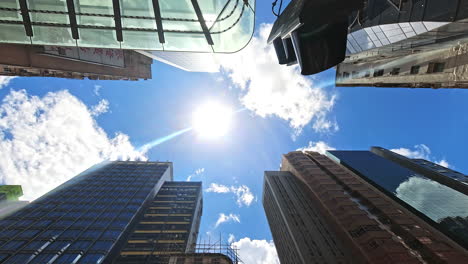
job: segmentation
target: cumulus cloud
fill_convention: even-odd
[[[275,246],[273,241],[261,240],[253,240],[247,237],[235,242],[231,244],[239,249],[240,258],[244,263],[253,264],[280,264],[278,257]]]
[[[215,183],[211,183],[209,187],[205,190],[206,192],[223,193],[233,193],[237,198],[237,203],[240,207],[244,205],[246,206],[250,206],[253,201],[254,201],[255,197],[248,186],[244,185],[237,186],[230,186],[230,187],[220,184]]]
[[[423,144],[419,144],[414,146],[414,149],[403,148],[391,149],[390,150],[394,152],[404,156],[408,158],[415,159],[423,159],[431,161],[436,163],[447,168],[449,168],[450,164],[444,159],[438,161],[432,158],[430,149],[427,145]]]
[[[310,140],[308,146],[302,148],[296,149],[299,151],[310,151],[317,152],[321,154],[323,154],[328,150],[335,150],[335,148],[330,146],[325,142],[323,141],[314,142]]]
[[[301,75],[298,66],[283,66],[278,64],[273,46],[267,44],[267,38],[272,26],[271,24],[261,24],[258,36],[254,36],[249,45],[234,56],[228,55],[221,56],[219,59],[222,70],[236,87],[242,90],[240,101],[248,109],[260,116],[265,117],[273,115],[288,121],[291,126],[298,134],[303,127],[312,122],[312,126],[315,131],[336,131],[338,127],[337,123],[329,120],[327,116],[335,103],[336,95],[328,95],[322,88],[314,86],[312,79]]]
[[[215,228],[217,228],[220,224],[228,222],[235,222],[240,223],[240,216],[235,214],[230,213],[229,215],[223,214],[225,213],[221,213],[220,212],[219,217],[215,224]]]
[[[191,181],[192,178],[195,177],[201,176],[204,172],[205,170],[204,168],[200,168],[198,169],[194,172],[195,173],[189,175],[186,180],[187,181]]]
[[[96,117],[102,114],[107,112],[109,108],[109,104],[108,100],[104,99],[103,99],[96,105],[91,107],[91,115],[95,117]]]
[[[11,76],[0,76],[0,89],[8,85],[11,80],[17,77]]]
[[[91,166],[104,160],[147,160],[145,154],[137,151],[131,144],[127,135],[118,132],[114,137],[109,137],[102,128],[98,126],[90,110],[82,102],[67,91],[51,92],[42,97],[31,96],[24,90],[12,91],[4,98],[0,107],[0,165],[0,182],[4,184],[22,184],[24,194],[23,199],[32,200],[40,196]]]

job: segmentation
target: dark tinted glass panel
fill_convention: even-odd
[[[437,223],[453,218],[464,218],[468,217],[468,196],[408,169],[368,151],[328,151],[332,156],[339,160],[339,162],[352,170],[374,185],[385,190],[390,196],[398,198],[406,204]],[[443,231],[452,237],[459,235],[446,229]],[[461,226],[465,233],[468,233],[468,225],[464,225],[461,220]],[[468,241],[457,241],[468,247]]]
[[[90,254],[83,256],[81,260],[80,259],[80,263],[101,263],[103,260],[104,259],[104,255],[100,254]]]

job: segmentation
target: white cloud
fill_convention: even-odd
[[[228,241],[229,244],[233,243],[235,240],[235,236],[233,234],[229,234]]]
[[[240,223],[240,216],[235,214],[230,213],[229,215],[225,215],[224,213],[220,213],[219,216],[219,217],[215,224],[215,228],[217,228],[220,224],[228,222],[235,222]]]
[[[391,151],[395,152],[399,154],[407,157],[413,159],[425,159],[429,160],[429,156],[431,152],[429,148],[429,147],[424,144],[414,145],[414,150],[413,150],[406,148],[391,149]]]
[[[230,188],[226,186],[219,184],[215,183],[211,183],[209,188],[208,188],[204,191],[208,192],[221,193],[228,193],[230,192]]]
[[[100,91],[102,87],[101,85],[94,85],[94,89],[93,91],[96,96],[100,96]]]
[[[298,66],[289,66],[279,65],[272,45],[267,44],[267,38],[272,26],[271,24],[261,24],[258,36],[254,36],[248,46],[234,55],[226,55],[219,57],[220,66],[234,85],[242,90],[240,99],[243,105],[248,109],[263,117],[274,115],[289,122],[290,126],[298,133],[308,124],[312,121],[312,126],[315,131],[337,131],[338,125],[326,118],[334,105],[336,96],[327,94],[324,90],[313,85],[312,79],[301,75]]]
[[[275,246],[273,241],[261,240],[252,240],[247,237],[245,237],[234,243],[232,245],[239,249],[240,258],[244,263],[253,264],[280,264],[278,257]]]
[[[234,193],[237,198],[237,204],[240,206],[247,205],[245,206],[250,206],[253,201],[254,201],[255,197],[248,186],[244,185],[237,186],[230,186],[230,187],[220,184],[215,183],[211,183],[209,187],[210,188],[205,189],[206,192],[223,193]]]
[[[67,91],[51,92],[42,97],[28,95],[25,90],[12,91],[4,98],[0,108],[0,178],[0,182],[7,184],[19,184],[23,186],[24,195],[22,199],[33,200],[93,165],[104,160],[115,160],[119,159],[128,160],[146,160],[144,153],[136,151],[125,134],[117,133],[114,137],[110,138],[94,119],[89,109],[82,102]]]
[[[17,77],[13,76],[0,76],[0,89],[1,89],[9,84],[9,82],[13,79]]]
[[[194,177],[200,176],[204,173],[205,169],[204,168],[200,168],[198,169],[192,174],[187,177],[186,181],[192,181],[190,180]]]
[[[406,157],[412,159],[423,159],[431,161],[436,163],[449,169],[450,165],[445,159],[443,159],[438,161],[433,159],[430,148],[427,145],[423,144],[417,144],[419,145],[415,145],[413,150],[407,148],[403,148],[391,149],[390,150]]]
[[[91,107],[91,115],[95,117],[96,117],[104,113],[106,113],[109,109],[109,104],[108,100],[104,99],[103,99],[96,105]]]
[[[301,151],[308,151],[319,152],[317,153],[323,154],[328,150],[335,150],[335,148],[328,145],[326,142],[322,141],[315,142],[311,141],[309,141],[309,145],[306,147],[300,148],[296,150]]]

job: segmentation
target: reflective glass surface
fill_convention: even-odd
[[[434,221],[438,227],[450,237],[455,238],[466,247],[468,246],[468,196],[453,189],[428,178],[402,166],[368,151],[329,151],[330,157],[349,168],[374,185],[385,190],[388,195],[398,198],[406,204],[419,212]]]
[[[26,263],[25,259],[31,259],[29,263],[99,263],[110,251],[145,201],[153,197],[158,189],[163,183],[161,179],[170,180],[170,172],[168,163],[144,162],[106,162],[91,168],[26,206],[19,211],[0,220],[0,256],[5,255],[9,256],[6,263]],[[24,253],[38,253],[42,253],[33,255]]]
[[[74,0],[72,6],[67,6],[67,1],[59,0],[26,0],[26,6],[21,6],[19,0],[1,0],[0,5],[0,43],[16,43],[81,47],[178,51],[215,52],[235,52],[241,49],[249,42],[254,30],[254,19],[255,1],[229,0],[161,0],[157,1],[149,0],[119,0],[115,6],[113,0]]]

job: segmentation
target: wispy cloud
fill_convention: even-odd
[[[206,192],[221,193],[233,193],[237,198],[237,204],[240,206],[244,205],[246,206],[250,206],[253,201],[254,201],[255,197],[248,186],[244,185],[236,186],[230,186],[230,187],[220,184],[215,183],[211,183],[209,187],[204,191]]]
[[[31,200],[36,198],[45,193],[91,166],[104,160],[147,160],[145,154],[135,150],[126,134],[118,133],[110,138],[95,121],[89,108],[82,102],[67,91],[51,92],[42,97],[28,95],[24,89],[19,91],[11,91],[3,100],[0,106],[0,175],[0,182],[4,184],[19,184],[23,186],[24,199]]]
[[[276,249],[273,241],[261,240],[252,239],[248,237],[245,237],[231,244],[239,249],[240,258],[244,263],[255,264],[280,264],[278,257]]]
[[[423,144],[418,144],[413,147],[413,149],[403,148],[389,149],[392,151],[412,159],[425,159],[436,163],[442,166],[449,168],[450,164],[444,159],[440,160],[435,159],[432,157],[430,148],[427,145]]]
[[[240,100],[245,107],[261,117],[276,116],[287,121],[297,134],[307,125],[311,122],[314,130],[320,132],[331,132],[339,130],[337,122],[329,119],[328,115],[335,103],[336,98],[335,94],[329,94],[323,89],[314,84],[311,78],[301,75],[298,66],[289,66],[279,65],[272,45],[267,44],[267,38],[271,29],[272,24],[261,24],[258,36],[254,36],[248,46],[234,55],[225,55],[220,57],[219,61],[226,78],[230,80],[233,85],[242,91]]]
[[[312,151],[317,152],[323,154],[328,150],[335,150],[335,148],[328,145],[326,142],[322,141],[312,142],[314,141],[309,141],[309,142],[308,146],[302,148],[296,149],[299,151]]]
[[[1,89],[9,84],[12,79],[17,78],[13,76],[0,76],[0,89]]]
[[[94,89],[93,91],[96,96],[100,96],[100,91],[102,88],[102,86],[100,85],[94,85]]]
[[[108,112],[109,108],[109,104],[108,100],[104,99],[101,99],[98,104],[94,106],[91,107],[91,115],[95,117],[96,117],[104,113]]]
[[[220,225],[227,222],[235,222],[240,223],[240,216],[235,214],[230,213],[229,215],[223,214],[225,213],[220,213],[218,219],[215,224],[215,228],[216,228]]]
[[[190,180],[194,177],[198,177],[202,175],[204,173],[205,169],[204,168],[201,168],[197,169],[194,173],[189,175],[186,180],[187,181],[192,181]]]

